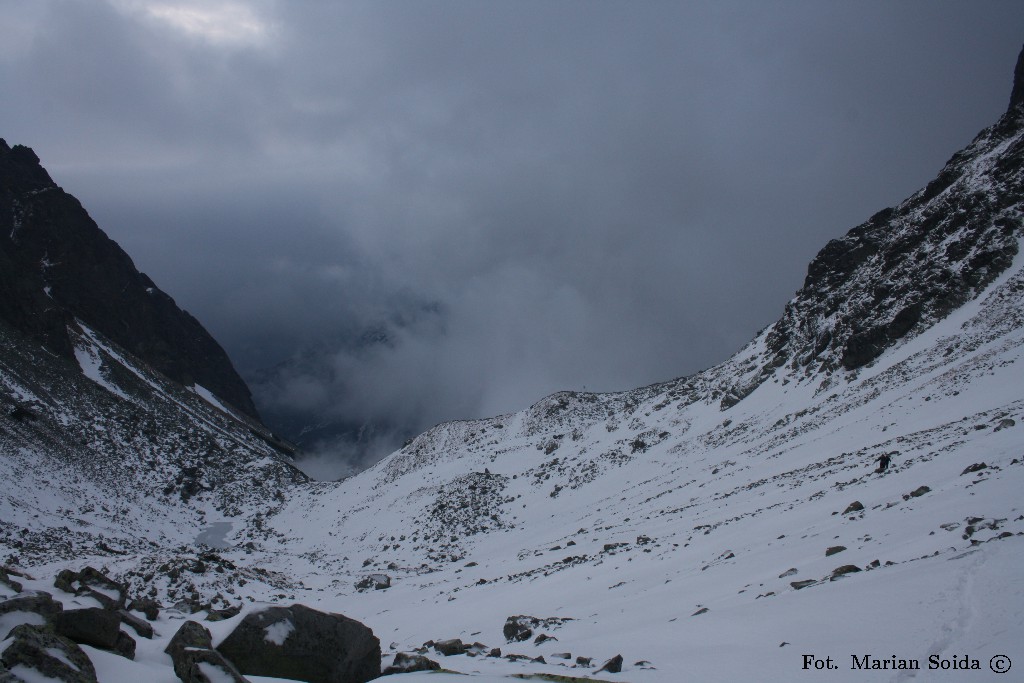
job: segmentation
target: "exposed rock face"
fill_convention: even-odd
[[[1020,52],[1014,73],[1014,81],[1008,112],[1010,114],[1013,110],[1018,109],[1024,112],[1024,49]]]
[[[1010,111],[996,125],[982,132],[968,147],[953,156],[935,180],[899,206],[883,210],[842,238],[829,242],[809,265],[804,285],[772,330],[767,342],[776,364],[810,368],[854,370],[867,364],[915,328],[936,322],[977,294],[1009,266],[1017,252],[1017,241],[1021,228],[1017,217],[1024,189],[1021,117]]]
[[[78,201],[55,184],[30,148],[18,145],[10,147],[0,139],[0,318],[43,343],[48,349],[66,357],[73,357],[73,347],[66,328],[79,319],[185,387],[197,383],[253,418],[257,413],[248,390],[221,347],[192,316],[182,310],[145,275],[137,271],[130,257],[98,227]]]
[[[284,678],[317,683],[361,683],[380,676],[381,649],[379,641],[368,627],[343,615],[325,613],[297,604],[287,608],[275,607],[248,614],[230,635],[216,648],[244,674]]]

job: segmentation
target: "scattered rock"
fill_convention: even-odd
[[[903,500],[909,500],[910,498],[919,497],[931,491],[931,489],[927,486],[922,485],[910,493],[903,495]]]
[[[204,606],[205,611],[207,611],[206,621],[215,622],[232,618],[240,613],[242,608],[241,604],[235,606],[231,606],[223,609],[213,609],[212,606]]]
[[[534,639],[534,644],[537,645],[541,644],[549,640],[557,641],[558,639],[554,637],[543,633],[539,635]]]
[[[983,462],[975,463],[969,466],[962,471],[960,476],[968,474],[977,472],[988,468],[987,464]]]
[[[321,612],[299,604],[289,607],[272,607],[248,614],[216,649],[235,665],[242,674],[293,679],[310,683],[361,683],[380,676],[381,644],[369,628],[357,621],[341,615]]]
[[[826,557],[833,555],[846,550],[847,548],[841,545],[836,546],[832,546],[826,549],[825,554]]]
[[[101,572],[91,567],[87,566],[77,573],[67,569],[60,572],[53,583],[55,587],[66,592],[78,595],[87,595],[94,598],[107,609],[116,610],[125,608],[127,593],[124,585],[114,581]]]
[[[94,667],[87,655],[74,643],[64,637],[48,632],[40,627],[23,624],[15,627],[10,634],[11,642],[0,655],[0,661],[8,670],[20,665],[37,672],[43,677],[65,683],[96,683],[97,679]]]
[[[391,579],[388,575],[380,573],[374,573],[363,578],[355,584],[355,588],[359,590],[375,589],[376,590],[384,590],[391,587]]]
[[[847,574],[863,571],[855,565],[844,565],[835,569],[832,573],[830,580],[834,581]]]
[[[503,627],[503,634],[508,642],[522,642],[533,637],[535,629],[544,628],[552,629],[557,628],[566,622],[573,619],[560,617],[539,618],[526,615],[508,616]]]
[[[795,575],[799,572],[796,568],[791,568],[779,575],[780,579]]]
[[[618,654],[604,663],[595,673],[599,673],[603,671],[611,673],[617,673],[621,672],[623,660],[622,654]]]
[[[842,514],[845,515],[864,510],[864,507],[862,503],[858,501],[854,501],[844,510]]]
[[[802,589],[816,583],[816,581],[812,579],[803,580],[791,582],[790,584],[793,589],[798,590]]]
[[[551,656],[554,658],[556,658],[568,660],[572,658],[571,653],[567,652],[563,652],[561,653],[553,653]]]
[[[438,641],[433,644],[433,648],[439,653],[445,656],[454,656],[466,653],[470,646],[465,644],[459,639],[447,639],[449,640]]]
[[[131,611],[138,611],[144,614],[149,621],[154,621],[159,617],[159,613],[161,606],[157,601],[149,598],[138,598],[131,601],[127,608]]]
[[[583,667],[590,667],[592,663],[592,658],[590,657],[577,656],[575,661],[576,665]]]
[[[419,671],[427,671],[441,669],[440,664],[422,655],[400,652],[395,655],[393,663],[382,671],[381,676],[402,673],[407,673]]]
[[[696,616],[704,614],[710,611],[708,607],[702,607],[695,612],[690,616]]]

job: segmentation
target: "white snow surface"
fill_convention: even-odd
[[[402,674],[430,681],[508,681],[513,674],[554,674],[619,681],[847,681],[968,680],[950,670],[928,671],[930,656],[949,663],[979,661],[971,680],[1015,680],[991,673],[988,662],[997,654],[1024,663],[1024,582],[1020,581],[1024,550],[1024,326],[1024,274],[1020,258],[983,296],[857,373],[846,373],[826,387],[779,374],[727,411],[708,396],[685,389],[741,365],[760,348],[757,340],[734,359],[701,375],[617,395],[556,394],[517,414],[437,426],[373,468],[344,482],[296,484],[276,513],[263,515],[260,533],[251,523],[259,505],[241,511],[257,550],[223,550],[223,558],[290,577],[287,588],[256,581],[230,588],[246,609],[233,619],[208,624],[219,643],[246,613],[273,604],[299,603],[355,618],[371,627],[381,640],[385,667],[397,651],[409,651],[429,640],[456,638],[531,657],[543,655],[547,663],[427,653],[456,674]],[[136,662],[87,647],[103,682],[174,681],[163,647],[187,615],[165,609],[153,641],[140,640]],[[521,614],[572,619],[544,631],[557,641],[506,643],[501,630],[507,617]],[[38,577],[91,561],[116,576],[138,558],[110,556],[33,567]],[[863,671],[852,668],[853,657],[918,661],[921,671]],[[392,577],[391,589],[359,591],[358,579],[380,572]],[[622,674],[595,671],[616,653],[625,657]],[[839,667],[834,670],[803,669],[806,654]],[[212,592],[217,574],[196,574],[198,590]],[[889,472],[873,472],[881,453],[894,453]],[[862,570],[831,581],[832,571],[845,564]],[[41,578],[25,589],[52,590]],[[576,656],[593,658],[590,666],[575,666]],[[842,514],[856,500],[864,510]],[[814,581],[798,591],[790,582]],[[267,631],[272,642],[288,634]],[[987,467],[964,474],[976,462]]]
[[[264,640],[267,642],[277,646],[283,646],[288,637],[295,629],[294,625],[290,620],[286,619],[266,626]]]

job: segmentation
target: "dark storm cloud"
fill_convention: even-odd
[[[265,402],[288,402],[298,410],[425,427],[434,421],[514,410],[560,388],[620,389],[691,372],[723,359],[774,318],[801,282],[807,261],[825,242],[926,183],[948,157],[1005,108],[1014,61],[1024,35],[1024,8],[1010,2],[735,3],[491,2],[313,2],[144,0],[0,2],[0,74],[6,89],[0,135],[34,147],[59,183],[75,194],[146,271],[211,329],[247,373],[283,360],[303,347],[319,347],[319,368],[281,374]],[[367,328],[387,330],[387,343],[362,348],[352,344]]]

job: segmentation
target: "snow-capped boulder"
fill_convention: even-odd
[[[216,649],[229,660],[244,674],[292,679],[312,683],[361,683],[380,676],[381,644],[370,629],[359,622],[342,615],[321,612],[299,604],[288,607],[272,607],[247,614],[236,628]]]
[[[97,683],[95,668],[87,655],[72,641],[52,633],[41,627],[23,624],[18,626],[11,632],[10,637],[13,641],[0,655],[0,660],[3,666],[22,679],[33,674],[38,674],[34,680],[54,680],[66,683]]]

